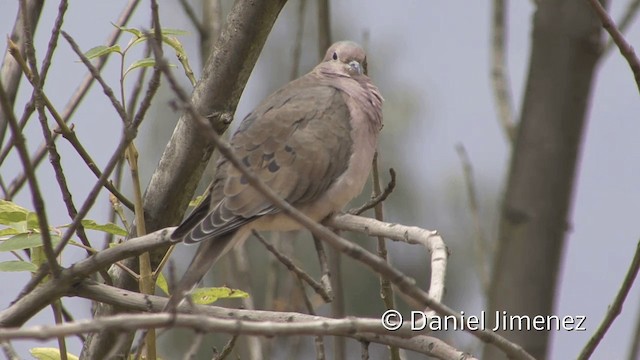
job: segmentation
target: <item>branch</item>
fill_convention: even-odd
[[[3,82],[5,91],[7,95],[9,104],[13,107],[19,87],[22,71],[19,64],[7,53],[4,58],[0,72],[0,78]],[[10,37],[10,41],[16,43],[22,49],[24,49],[25,38],[23,21],[26,17],[22,14],[23,8],[19,7],[18,13]],[[44,2],[40,0],[27,0],[27,17],[34,28],[34,30],[39,20]],[[2,144],[6,131],[8,123],[4,113],[0,111],[0,144]]]
[[[605,30],[608,32],[623,56],[627,61],[633,73],[637,86],[640,92],[640,61],[636,55],[633,48],[625,39],[623,35],[617,27],[602,5],[598,0],[589,0],[590,3],[600,19]]]
[[[88,91],[94,80],[90,72],[84,78],[70,99],[61,115],[65,122],[68,122],[75,111]],[[124,8],[115,24],[119,27],[126,25],[136,7],[141,0],[130,0]],[[7,192],[7,198],[13,197],[20,189],[24,184],[26,180],[26,175],[23,171],[11,184]],[[36,151],[31,160],[33,164],[37,167],[44,157],[47,152],[48,143],[44,142]],[[106,46],[111,46],[115,44],[122,32],[117,27],[110,35],[106,42]],[[14,140],[13,137],[2,150],[0,153],[0,162],[1,164],[13,146]],[[103,56],[96,60],[96,67],[100,72],[105,65],[110,56]],[[60,128],[56,127],[53,131],[52,137],[54,142],[59,135]],[[131,209],[133,209],[133,205],[129,202]]]
[[[491,279],[490,271],[487,269],[489,252],[486,245],[487,243],[481,223],[479,205],[473,174],[473,168],[465,148],[462,144],[458,144],[456,147],[463,169],[464,178],[467,190],[469,209],[473,219],[475,230],[475,237],[474,246],[476,253],[476,265],[478,269],[478,276],[481,282],[485,297],[488,296]],[[495,251],[491,251],[492,256]]]
[[[0,107],[6,118],[13,133],[17,150],[21,161],[30,187],[32,200],[37,216],[42,237],[44,253],[46,256],[48,266],[53,272],[54,276],[58,276],[59,272],[59,266],[55,256],[48,225],[44,204],[35,173],[33,165],[30,161],[25,142],[24,136],[22,133],[17,120],[11,110],[11,106],[3,85],[0,78]],[[45,267],[44,263],[41,268]]]
[[[284,254],[280,252],[262,236],[257,231],[253,230],[253,234],[266,248],[270,252],[290,271],[300,280],[305,282],[327,303],[331,302],[331,298],[321,284],[316,281],[308,274],[303,270],[295,265],[291,259]]]
[[[602,322],[594,334],[589,340],[580,354],[578,360],[589,359],[613,322],[621,312],[625,300],[637,276],[640,269],[640,240],[636,247],[636,251],[622,284],[613,302],[609,307]]]
[[[357,338],[365,338],[371,342],[387,343],[390,339],[388,332],[381,336],[370,335],[369,330],[384,330],[380,324],[379,319],[362,319],[358,318],[336,319],[317,317],[312,321],[292,322],[277,322],[263,321],[259,322],[236,319],[232,320],[209,317],[204,317],[199,314],[175,314],[161,313],[159,314],[131,314],[110,316],[89,320],[84,320],[52,326],[35,326],[27,328],[0,329],[0,341],[24,339],[31,339],[44,340],[56,337],[73,335],[81,333],[94,333],[106,331],[131,331],[140,329],[161,328],[185,328],[200,332],[224,333],[263,336],[279,336],[322,335],[345,336]],[[436,338],[419,335],[410,340],[396,342],[421,353],[443,359],[455,360],[463,358],[468,359],[465,354],[452,348]],[[440,353],[435,353],[432,349],[439,349]],[[419,343],[428,342],[428,346]]]
[[[43,308],[67,292],[79,281],[88,277],[99,270],[124,259],[135,257],[144,252],[159,248],[170,244],[170,234],[174,228],[166,228],[106,249],[78,262],[68,269],[62,269],[59,278],[47,282],[20,297],[8,308],[0,312],[0,327],[13,327],[20,326]]]
[[[629,0],[627,7],[623,15],[618,22],[619,26],[618,26],[620,33],[625,33],[626,31],[632,23],[637,14],[640,7],[640,0]],[[615,44],[612,40],[609,40],[605,46],[605,53],[612,49]]]
[[[492,65],[491,76],[496,106],[498,110],[498,116],[506,137],[511,145],[513,146],[516,136],[516,127],[514,119],[510,86],[506,62],[506,26],[507,0],[493,0],[493,13],[491,67]]]
[[[379,318],[374,319],[360,318],[333,319],[294,312],[287,312],[235,309],[206,305],[193,305],[182,303],[178,309],[181,313],[191,313],[201,316],[232,321],[236,323],[240,321],[254,323],[264,322],[285,324],[312,323],[327,320],[334,321],[342,326],[350,322],[355,323],[365,332],[361,333],[353,333],[344,335],[357,339],[399,347],[427,354],[442,359],[463,359],[470,360],[474,357],[463,357],[462,354],[440,340],[412,331],[406,325],[393,333],[382,327]],[[91,280],[85,280],[74,288],[74,295],[95,301],[108,303],[132,311],[149,311],[158,312],[163,310],[168,300],[167,298],[155,296],[147,296],[97,283]]]
[[[347,213],[354,215],[359,215],[368,210],[375,207],[380,203],[386,200],[388,196],[392,193],[396,185],[396,174],[394,169],[390,167],[389,171],[391,179],[383,191],[374,196],[374,197],[360,207],[354,209],[350,209]]]

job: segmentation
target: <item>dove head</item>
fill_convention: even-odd
[[[337,65],[352,76],[363,75],[367,75],[367,63],[366,54],[363,48],[355,42],[349,41],[341,41],[333,44],[327,51],[323,60],[324,63],[329,63],[333,66]]]

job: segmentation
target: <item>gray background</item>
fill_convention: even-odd
[[[453,147],[459,142],[465,146],[473,163],[485,234],[495,238],[500,195],[509,161],[509,149],[497,120],[490,80],[490,1],[406,1],[402,2],[353,0],[332,2],[331,16],[334,39],[351,39],[361,42],[367,31],[370,73],[385,97],[385,123],[380,150],[383,168],[393,166],[398,173],[398,189],[385,209],[389,220],[439,230],[451,249],[447,303],[468,314],[480,312],[484,305],[472,251],[473,229],[460,162]],[[574,197],[569,238],[565,252],[555,311],[559,315],[587,315],[586,332],[554,332],[551,359],[574,358],[598,325],[613,298],[630,263],[638,238],[638,215],[640,211],[640,172],[638,142],[640,105],[638,91],[628,65],[615,49],[603,59],[596,77]],[[288,81],[296,22],[297,1],[289,1],[278,20],[243,95],[236,116],[240,118],[275,88]],[[121,122],[100,89],[95,87],[72,119],[79,137],[99,166],[104,166],[120,138]],[[125,1],[78,1],[71,2],[63,27],[85,51],[103,42]],[[516,113],[521,101],[529,56],[532,3],[525,0],[510,3],[508,30],[508,61]],[[167,89],[160,94],[136,142],[142,154],[143,185],[147,183],[178,116],[168,106],[171,96]],[[62,108],[86,71],[65,41],[61,40],[44,90],[56,106]],[[626,356],[639,309],[640,291],[636,283],[628,298],[625,307],[594,355],[593,359],[620,359]],[[82,202],[96,179],[63,139],[57,143],[77,205]],[[163,26],[190,30],[191,34],[182,38],[197,76],[200,69],[195,34],[176,2],[163,0],[159,2]],[[50,165],[45,161],[38,171],[51,225],[69,224]],[[317,60],[314,14],[316,2],[308,2],[301,73],[308,71]],[[426,268],[424,254],[404,245],[392,247],[392,261],[411,273]],[[0,308],[6,308],[29,278],[27,273],[0,273]],[[41,61],[57,11],[57,2],[48,1],[45,6],[36,36],[37,57]],[[9,35],[17,9],[17,1],[0,0],[0,32]],[[32,120],[25,133],[30,151],[34,151],[43,137],[37,120]],[[5,181],[10,181],[22,168],[14,151],[0,170]],[[63,300],[79,319],[90,317],[89,302],[75,299]],[[104,191],[88,217],[104,223],[109,203]],[[148,27],[149,21],[148,3],[142,2],[129,24],[133,27]],[[476,342],[469,334],[458,334],[448,341],[461,348],[475,350]],[[104,73],[114,89],[118,86],[118,59],[111,59]],[[50,324],[54,320],[48,307],[25,325]],[[22,82],[15,112],[21,113],[30,89]],[[14,343],[20,355],[28,358],[28,349],[41,343],[21,341]],[[27,190],[13,200],[26,208],[34,208]],[[74,248],[63,255],[65,265],[85,254]],[[640,30],[636,23],[625,36],[636,46]],[[626,4],[618,1],[611,5],[615,19]],[[69,351],[78,355],[81,343],[69,339]],[[130,53],[127,64],[140,57],[139,52]],[[0,253],[0,261],[13,260],[10,254]],[[99,243],[103,235],[94,232],[91,240]],[[126,44],[126,35],[119,44]]]

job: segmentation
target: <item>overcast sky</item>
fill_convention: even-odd
[[[510,153],[496,116],[490,81],[490,1],[349,1],[332,1],[332,19],[335,38],[361,40],[365,31],[369,33],[368,49],[371,75],[387,99],[385,114],[402,107],[404,94],[411,102],[410,119],[386,115],[381,150],[383,165],[395,167],[405,191],[414,191],[422,209],[433,217],[415,214],[416,225],[440,230],[453,249],[466,246],[472,238],[448,238],[462,222],[469,227],[470,215],[461,216],[453,210],[466,204],[460,163],[454,148],[456,143],[464,143],[473,164],[476,178],[481,185],[480,199],[498,206],[495,196],[503,186]],[[553,332],[552,359],[574,358],[598,325],[620,285],[639,239],[638,216],[640,212],[640,151],[638,147],[640,97],[628,65],[616,50],[601,61],[594,84],[570,221],[571,226],[563,263],[556,315],[587,315],[587,332]],[[120,124],[114,111],[98,89],[94,88],[74,117],[78,135],[99,165],[104,166],[120,138]],[[116,20],[124,1],[83,1],[70,4],[63,28],[86,50],[103,42]],[[237,112],[241,118],[271,90],[261,80],[271,76],[272,63],[284,56],[288,65],[291,47],[275,48],[295,38],[290,26],[297,2],[290,1],[268,41],[263,54],[250,80]],[[509,16],[508,61],[516,113],[521,102],[528,63],[533,6],[529,0],[510,3]],[[55,105],[62,109],[85,73],[84,66],[76,61],[65,41],[61,39],[45,90]],[[594,355],[593,359],[621,359],[626,356],[640,304],[640,287],[636,283],[621,314]],[[65,141],[59,141],[63,164],[73,170],[68,179],[78,204],[96,181]],[[52,225],[68,223],[49,164],[45,160],[37,174],[51,180],[42,184]],[[57,11],[57,2],[47,1],[38,27],[36,45],[40,61]],[[0,308],[6,308],[28,278],[27,274],[0,274],[0,281],[3,285]],[[160,0],[163,27],[190,29],[189,24],[173,2]],[[10,34],[18,2],[3,1],[0,7],[0,32]],[[13,153],[0,169],[4,181],[10,181],[22,168]],[[42,134],[37,121],[32,121],[26,132],[29,149],[33,151],[39,144]],[[129,25],[143,28],[149,24],[148,5],[143,1]],[[108,204],[104,192],[88,217],[105,222]],[[302,73],[309,70],[317,55],[315,43],[305,44]],[[89,317],[87,301],[66,299],[65,303],[80,307],[78,317]],[[114,58],[105,72],[113,87],[117,86],[117,66]],[[196,69],[198,57],[193,36],[184,40]],[[29,92],[23,81],[15,112],[21,113]],[[632,45],[639,46],[640,27],[636,24],[626,34]],[[28,325],[53,322],[50,309],[46,309]],[[480,300],[459,308],[468,313],[479,312],[483,305]],[[383,157],[388,152],[402,151],[404,160],[399,164]],[[34,208],[25,190],[15,201],[26,208]],[[495,217],[484,215],[487,233],[495,234]],[[16,342],[16,347],[24,357],[33,343]],[[461,266],[462,259],[453,255],[450,272]],[[612,12],[618,16],[625,4],[614,1]],[[480,291],[474,274],[468,274],[473,290]],[[79,354],[78,342],[71,342],[70,352]],[[146,163],[143,170],[149,173],[157,164]],[[0,261],[12,259],[8,254],[1,253]],[[285,74],[279,85],[289,80]],[[451,198],[452,189],[460,194]]]

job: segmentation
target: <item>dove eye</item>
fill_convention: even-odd
[[[332,56],[333,60],[338,60],[338,57],[337,52],[334,52]]]

